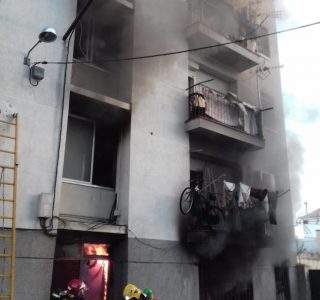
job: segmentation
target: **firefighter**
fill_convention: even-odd
[[[134,285],[132,284],[127,284],[124,289],[123,292],[123,296],[124,296],[126,300],[140,300],[142,294],[140,289]]]
[[[126,300],[153,300],[155,299],[154,296],[152,289],[148,288],[145,288],[141,293],[141,290],[139,288],[132,284],[127,284],[123,291],[123,296],[124,296]]]
[[[154,300],[155,298],[154,299],[154,294],[152,290],[153,289],[147,288],[145,288],[142,293],[144,297],[145,300]]]

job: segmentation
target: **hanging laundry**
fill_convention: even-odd
[[[261,201],[263,201],[268,193],[268,190],[266,189],[261,189],[251,188],[250,196],[251,196]]]
[[[252,207],[252,203],[250,197],[251,191],[251,187],[248,186],[242,183],[240,183],[239,186],[239,193],[238,202],[238,206],[244,209],[246,209]]]
[[[229,204],[234,202],[234,193],[236,188],[236,184],[231,182],[223,181],[223,205],[225,206],[229,206]]]
[[[269,215],[269,199],[268,194],[267,194],[264,199],[263,202],[263,206],[267,214]]]

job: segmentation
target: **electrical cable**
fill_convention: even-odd
[[[56,219],[60,219],[59,217],[55,216],[54,217],[54,212],[56,196],[57,183],[57,179],[59,160],[61,145],[61,140],[62,128],[64,116],[65,91],[66,89],[66,82],[68,66],[67,62],[69,57],[70,47],[70,43],[75,29],[73,29],[70,35],[67,43],[66,62],[64,71],[63,90],[62,94],[61,115],[60,121],[59,136],[59,140],[57,154],[57,161],[55,171],[55,177],[53,195],[52,209],[51,213],[50,224],[49,226],[46,226],[45,222],[41,221],[41,218],[40,220],[40,224],[43,229],[44,229],[45,233],[49,235],[50,236],[56,236],[56,234],[53,234],[49,232],[53,230],[53,220]]]
[[[43,64],[85,64],[115,62],[120,62],[136,60],[155,58],[159,57],[168,56],[204,50],[226,46],[233,44],[243,43],[243,42],[262,38],[276,35],[293,31],[317,25],[320,25],[320,21],[316,22],[303,25],[282,30],[264,34],[252,37],[239,39],[223,43],[212,45],[187,49],[161,53],[139,56],[131,57],[127,57],[115,59],[111,59],[86,61],[70,61],[60,62],[40,61],[36,63]]]
[[[177,244],[173,246],[167,247],[158,247],[146,242],[141,239],[129,228],[128,227],[128,231],[131,232],[134,237],[134,239],[140,243],[141,244],[156,250],[169,251],[180,246],[180,244]]]
[[[29,65],[29,81],[30,85],[32,85],[34,87],[38,86],[39,82],[40,81],[36,81],[36,83],[33,83],[32,80],[32,67],[36,66],[36,65],[40,63],[34,63],[31,68]]]

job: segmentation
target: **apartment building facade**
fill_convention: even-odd
[[[153,289],[157,299],[242,299],[303,299],[298,290],[289,181],[276,34],[255,40],[251,37],[276,31],[272,4],[246,1],[198,0],[135,0],[96,0],[87,7],[90,1],[0,0],[0,52],[3,59],[0,85],[1,105],[10,104],[19,116],[16,214],[15,299],[49,299],[51,290],[65,287],[70,279],[81,278],[88,284],[88,299],[121,299],[122,289],[127,282]],[[196,178],[217,179],[222,175],[225,181],[279,193],[276,211],[277,225],[271,224],[252,207],[240,213],[241,230],[214,226],[209,229],[195,226],[194,217],[181,215],[179,202],[182,191]],[[57,31],[57,40],[51,44],[41,43],[30,53],[30,67],[22,62],[42,29],[49,26]],[[44,79],[40,81],[29,72],[34,63],[47,61],[36,65],[45,69]],[[81,12],[85,12],[67,37],[63,35]],[[195,107],[195,99],[200,96],[205,100],[205,107]],[[223,179],[217,183],[218,195],[223,194]],[[231,212],[223,209],[225,217]]]

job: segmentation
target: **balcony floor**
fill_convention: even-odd
[[[196,135],[200,136],[209,141],[217,143],[224,144],[236,148],[240,150],[258,150],[264,148],[265,144],[264,140],[257,136],[253,136],[244,132],[228,126],[207,119],[201,118],[197,118],[189,120],[185,123],[185,130],[192,135]]]

